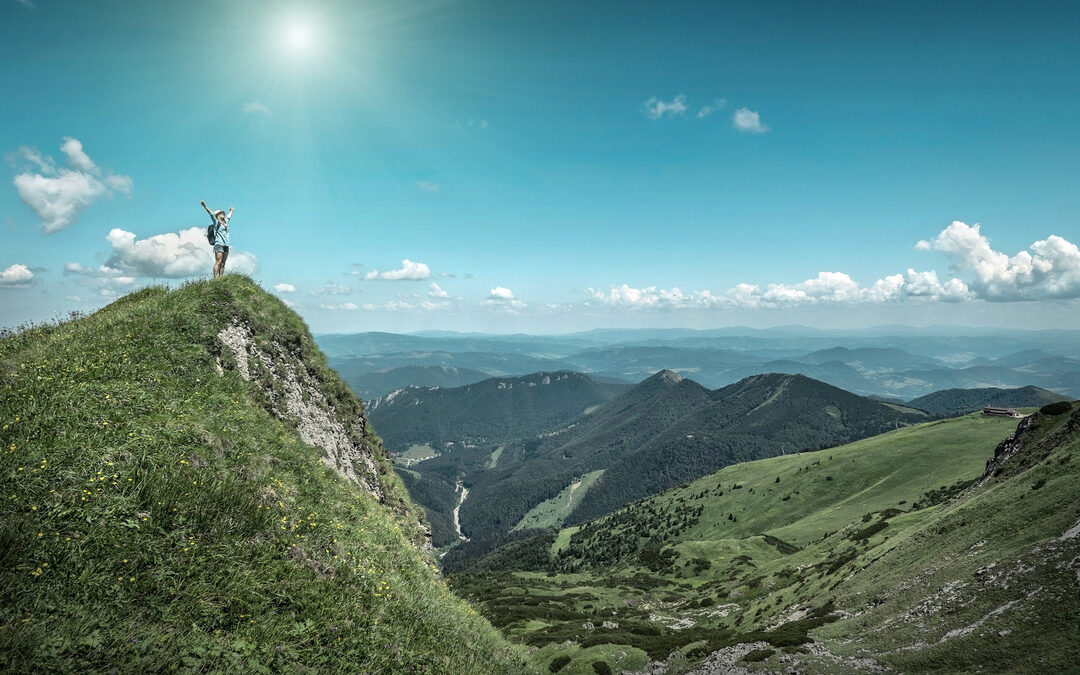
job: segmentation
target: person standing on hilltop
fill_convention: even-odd
[[[213,247],[215,258],[213,269],[213,278],[217,278],[223,275],[226,261],[229,253],[229,222],[234,211],[233,207],[229,208],[228,213],[222,210],[212,211],[208,208],[205,201],[200,201],[203,207],[212,218],[214,235]]]

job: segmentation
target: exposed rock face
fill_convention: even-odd
[[[256,343],[250,329],[243,324],[233,323],[220,332],[217,337],[235,358],[238,372],[244,380],[254,382],[268,398],[268,411],[280,419],[293,422],[304,443],[323,450],[322,461],[382,501],[383,495],[372,450],[363,442],[366,420],[362,417],[345,420],[326,398],[318,382],[307,369],[299,355],[288,353],[279,343],[271,342],[269,354]]]
[[[1034,417],[1027,417],[1020,422],[1016,430],[996,447],[994,457],[987,461],[987,465],[984,473],[976,483],[976,487],[982,487],[995,475],[1001,472],[1005,464],[1017,454],[1024,447],[1024,432],[1032,426]]]
[[[980,487],[995,479],[1016,475],[1030,468],[1044,459],[1066,438],[1080,433],[1080,407],[1070,410],[1068,420],[1049,434],[1040,433],[1040,427],[1051,423],[1051,418],[1063,413],[1053,413],[1049,415],[1037,413],[1025,418],[1019,423],[1015,432],[999,444],[995,451],[994,457],[987,462],[986,470],[975,486]]]

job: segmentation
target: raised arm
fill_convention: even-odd
[[[203,207],[211,217],[213,216],[213,212],[207,206],[205,201],[200,202]]]
[[[230,206],[228,212],[225,219],[229,220],[233,214],[234,210],[234,208]]]

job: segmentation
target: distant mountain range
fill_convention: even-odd
[[[599,380],[633,383],[666,368],[714,389],[763,372],[801,374],[862,395],[910,399],[949,388],[1013,388],[1033,385],[1069,396],[1080,396],[1080,331],[977,331],[952,328],[923,330],[889,327],[864,331],[823,331],[794,327],[764,330],[737,328],[708,331],[673,330],[595,331],[564,336],[429,334],[403,335],[380,333],[317,336],[333,367],[362,397],[377,398],[403,386],[453,386],[478,381],[476,373],[505,378],[540,371],[568,370],[585,373]]]

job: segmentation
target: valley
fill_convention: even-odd
[[[538,647],[537,656],[550,662],[566,658],[565,672],[585,672],[598,660],[622,671],[712,672],[723,665],[776,672],[793,666],[807,672],[966,670],[999,668],[1004,657],[1019,670],[1058,671],[1077,658],[1076,622],[1080,545],[1075,533],[1080,511],[1078,412],[1067,404],[1065,411],[1036,412],[1022,423],[1017,453],[1000,465],[986,465],[1017,423],[976,415],[913,426],[827,450],[738,464],[583,525],[542,531],[531,539],[512,543],[453,569],[451,586],[480,605],[484,615],[514,638]],[[1027,470],[1005,468],[1030,452]]]

